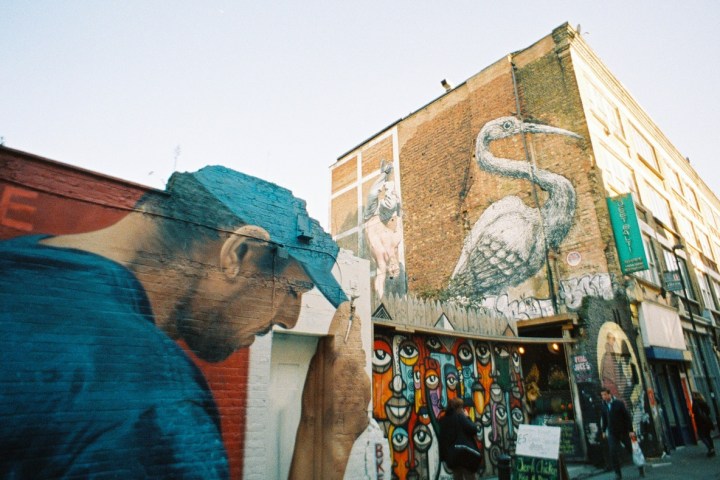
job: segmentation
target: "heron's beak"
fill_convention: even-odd
[[[524,122],[522,125],[523,132],[532,133],[551,134],[555,134],[569,136],[574,138],[581,139],[582,137],[570,131],[550,126],[533,123]]]

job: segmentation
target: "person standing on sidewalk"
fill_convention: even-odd
[[[475,474],[481,465],[482,455],[478,450],[474,439],[477,433],[477,426],[467,417],[462,399],[456,397],[449,400],[444,416],[439,421],[439,436],[440,458],[452,471],[454,480],[475,480]]]
[[[708,450],[707,456],[712,458],[715,454],[714,444],[711,434],[713,427],[712,420],[710,414],[710,409],[700,392],[693,392],[692,397],[693,400],[692,411],[694,417],[698,435],[700,439],[706,446]]]
[[[632,450],[630,436],[632,432],[632,424],[630,415],[624,403],[620,400],[614,397],[608,387],[601,390],[602,403],[601,410],[601,430],[602,434],[607,440],[609,452],[610,466],[615,472],[615,476],[616,480],[622,479],[621,460],[623,447],[630,455]],[[644,467],[639,467],[640,476],[644,476]]]

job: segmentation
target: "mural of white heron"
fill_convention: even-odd
[[[572,184],[565,177],[545,170],[534,168],[530,162],[498,158],[491,153],[490,146],[493,141],[519,134],[558,134],[580,139],[577,134],[560,128],[522,121],[514,117],[501,117],[488,122],[481,129],[476,140],[476,160],[481,169],[490,173],[513,178],[529,180],[547,193],[547,199],[540,208],[528,207],[518,196],[507,196],[490,205],[482,214],[465,240],[462,251],[453,273],[448,289],[452,295],[473,298],[497,295],[504,289],[518,285],[539,271],[545,261],[545,243],[549,249],[556,249],[564,239],[572,225],[576,206],[576,195]]]

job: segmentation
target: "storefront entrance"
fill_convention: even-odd
[[[666,362],[650,363],[657,389],[656,396],[661,412],[660,416],[664,429],[667,433],[666,443],[670,442],[668,447],[672,448],[695,443],[681,376],[682,364]]]

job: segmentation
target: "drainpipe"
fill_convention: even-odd
[[[541,228],[543,228],[544,254],[545,259],[546,275],[550,295],[553,308],[555,313],[559,313],[557,297],[554,284],[554,279],[552,269],[550,262],[549,249],[546,236],[544,230],[544,219],[542,216],[536,182],[531,180],[533,199],[541,217]],[[516,116],[521,122],[525,122],[522,113],[517,80],[515,72],[516,68],[512,58],[512,53],[507,56],[509,63],[510,63],[516,108]],[[525,132],[521,136],[526,161],[531,165],[531,175],[535,178],[536,162],[528,147]]]

